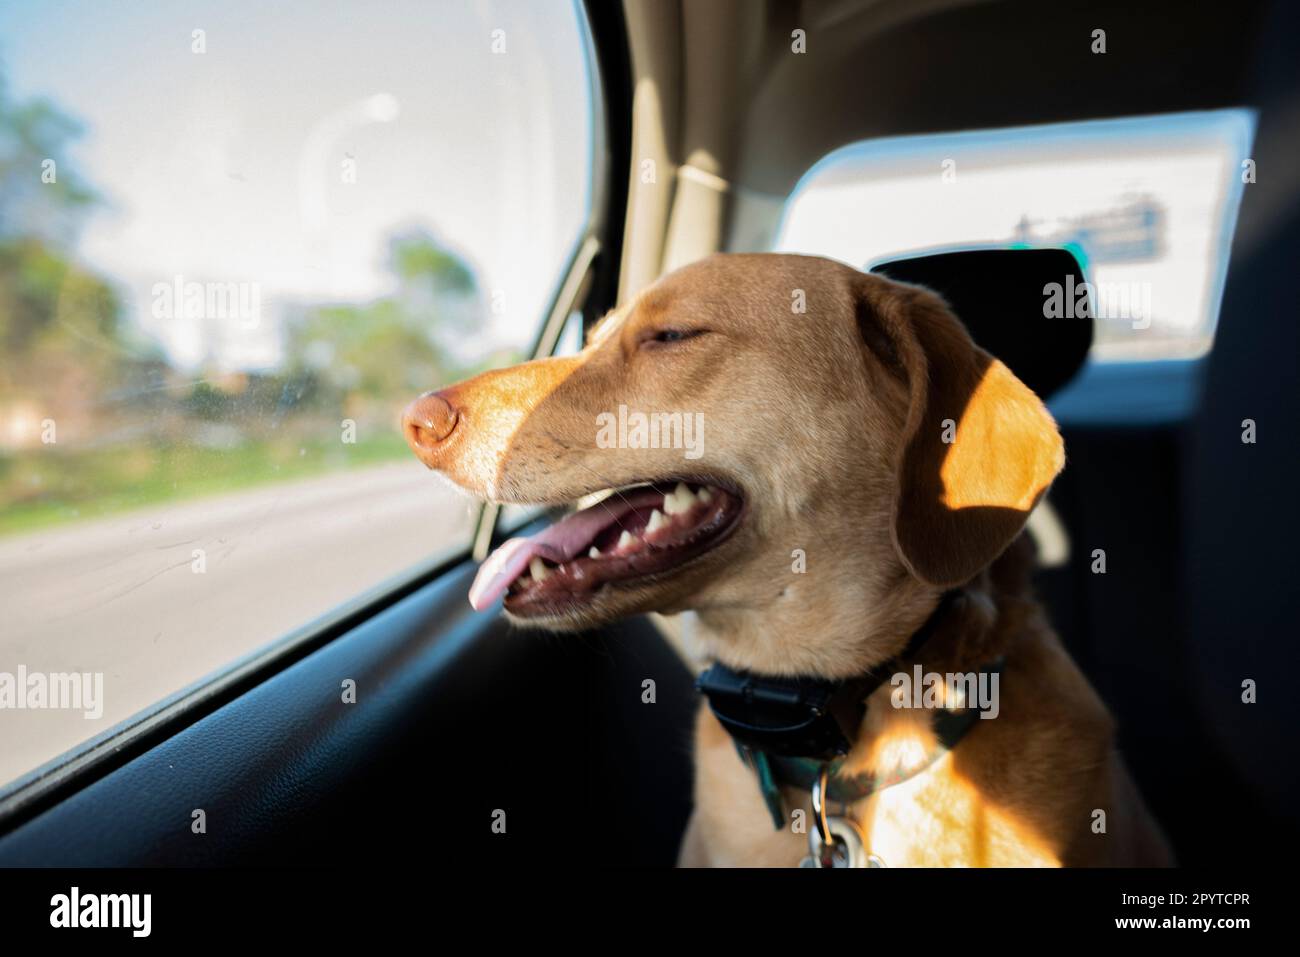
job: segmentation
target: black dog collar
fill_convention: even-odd
[[[932,636],[958,592],[946,592],[926,622],[913,634],[903,652],[871,673],[845,680],[831,680],[813,677],[781,677],[760,675],[715,663],[697,678],[696,689],[705,695],[715,716],[740,747],[785,757],[803,757],[826,761],[847,755],[865,712],[865,699],[879,687],[896,668],[899,661],[915,654]]]
[[[945,592],[936,608],[900,654],[868,674],[845,680],[760,675],[716,663],[697,678],[696,689],[707,697],[711,711],[733,739],[740,754],[754,770],[777,829],[785,825],[780,785],[808,788],[825,764],[837,771],[838,759],[848,754],[866,711],[866,700],[897,668],[900,661],[913,657],[933,635],[959,592]],[[926,764],[907,773],[888,776],[830,777],[829,798],[849,803],[918,773],[956,744],[978,714],[969,709],[960,713],[941,713],[936,728],[942,747]],[[982,671],[993,671],[1001,666],[998,662]]]

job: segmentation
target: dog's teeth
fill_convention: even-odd
[[[621,551],[631,547],[636,542],[636,538],[627,530],[623,530],[616,545],[616,549]]]
[[[613,494],[613,489],[606,489],[591,493],[579,499],[577,503],[577,509],[582,510],[598,503]]]
[[[588,557],[593,559],[600,558],[602,554],[596,546],[590,546],[588,553]]]
[[[686,512],[695,504],[696,496],[685,483],[678,483],[674,491],[665,496],[664,512],[670,516]]]
[[[646,527],[647,534],[654,532],[668,524],[668,521],[662,513],[656,508],[651,514]]]
[[[699,492],[698,495],[699,500],[705,504],[709,504],[712,501],[713,497],[712,493],[708,487],[702,487]]]
[[[550,573],[541,558],[535,556],[530,560],[529,569],[534,579],[539,582],[543,581]]]

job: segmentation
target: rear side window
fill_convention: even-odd
[[[851,145],[826,156],[807,173],[788,200],[774,246],[779,251],[829,256],[862,268],[910,254],[962,248],[1066,246],[1082,261],[1096,303],[1093,363],[1190,359],[1205,354],[1212,342],[1241,192],[1255,175],[1249,153],[1255,119],[1249,110],[1220,111],[873,140]],[[1076,297],[1062,289],[1059,304]]]
[[[469,546],[475,507],[428,474],[407,450],[398,426],[401,409],[417,394],[492,366],[517,361],[530,346],[566,261],[589,220],[597,110],[583,13],[571,0],[530,3],[271,4],[225,0],[190,4],[8,4],[0,9],[0,641],[0,787],[172,694],[297,631],[350,599]]]

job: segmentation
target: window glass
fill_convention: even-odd
[[[836,150],[810,170],[788,201],[774,247],[781,251],[830,256],[863,268],[903,255],[951,248],[1067,246],[1081,258],[1097,310],[1093,361],[1188,359],[1204,354],[1211,345],[1236,215],[1245,183],[1253,178],[1249,154],[1254,122],[1250,110],[1220,111],[873,140]]]
[[[469,545],[476,508],[413,459],[398,428],[400,411],[417,393],[524,356],[590,213],[596,110],[585,21],[572,0],[462,3],[205,2],[106,4],[89,1],[0,6],[0,623],[0,786],[154,703],[295,631],[359,594]]]

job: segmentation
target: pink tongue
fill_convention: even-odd
[[[586,509],[566,516],[532,537],[510,539],[489,555],[480,568],[469,592],[469,602],[475,610],[482,610],[502,596],[511,584],[527,567],[534,556],[539,556],[557,564],[573,559],[603,529],[633,509],[662,502],[663,492],[648,487],[624,493],[617,493]]]

